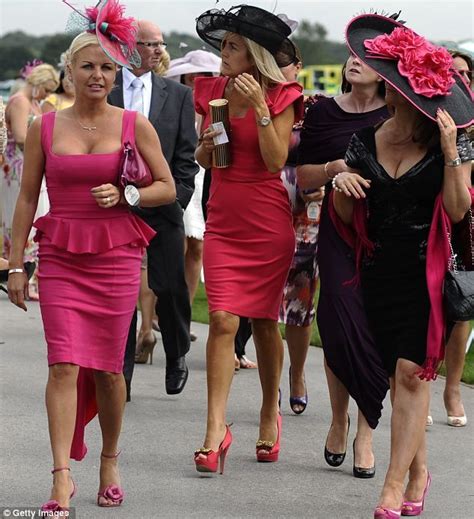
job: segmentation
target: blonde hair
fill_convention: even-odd
[[[264,92],[273,84],[286,82],[285,78],[272,54],[265,48],[253,41],[245,37],[242,37],[248,50],[250,56],[254,63],[258,73],[257,79]]]
[[[88,32],[83,32],[74,38],[65,54],[66,54],[65,59],[66,65],[70,65],[74,60],[76,54],[80,51],[86,47],[94,45],[99,45],[99,41],[96,35]]]
[[[55,90],[59,85],[59,76],[58,72],[54,68],[54,67],[48,64],[42,64],[33,68],[26,79],[26,82],[30,85],[37,87],[49,81],[53,81],[55,84]]]
[[[153,72],[160,76],[165,76],[169,68],[170,64],[170,56],[166,49],[162,50],[161,58],[157,66],[154,67]]]

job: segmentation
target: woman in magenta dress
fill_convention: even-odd
[[[45,175],[51,204],[50,213],[34,222],[41,261],[39,275],[41,294],[41,309],[48,350],[49,377],[46,389],[46,401],[53,458],[53,486],[50,500],[42,508],[46,511],[61,511],[68,507],[75,488],[69,473],[69,456],[80,461],[87,452],[83,439],[84,427],[98,412],[103,441],[100,468],[98,506],[119,506],[124,498],[117,467],[118,443],[125,400],[125,384],[122,373],[124,351],[129,327],[138,294],[142,252],[155,233],[143,221],[131,213],[123,194],[117,186],[124,139],[135,141],[153,175],[153,184],[139,190],[132,188],[141,206],[154,206],[171,202],[175,196],[175,187],[155,132],[145,117],[107,105],[107,97],[114,84],[117,62],[123,54],[117,44],[116,52],[95,35],[85,31],[75,38],[69,50],[68,73],[75,86],[76,100],[72,108],[46,114],[34,121],[26,138],[24,171],[13,223],[13,245],[10,258],[9,295],[12,302],[25,310],[24,296],[27,291],[27,279],[22,271],[23,249],[33,222],[41,181]]]
[[[296,83],[287,83],[278,67],[287,65],[295,59],[294,46],[287,38],[290,28],[279,18],[259,8],[248,6],[241,6],[226,11],[209,11],[198,17],[197,33],[207,42],[221,50],[222,78],[197,78],[195,88],[196,111],[204,117],[201,143],[196,152],[197,159],[204,168],[210,167],[214,132],[210,127],[208,103],[212,99],[227,98],[230,113],[232,165],[223,169],[212,168],[212,180],[204,242],[204,267],[210,315],[210,328],[207,347],[208,399],[207,431],[203,447],[194,453],[197,471],[216,472],[220,455],[222,472],[224,458],[232,440],[230,431],[226,424],[226,405],[234,370],[234,339],[239,323],[239,314],[251,317],[263,395],[256,453],[258,461],[277,461],[280,446],[281,418],[278,409],[278,389],[283,359],[283,346],[277,323],[282,294],[294,250],[295,241],[288,195],[280,179],[280,172],[286,161],[293,122],[301,118],[303,109],[301,87]],[[264,34],[261,25],[269,28]]]

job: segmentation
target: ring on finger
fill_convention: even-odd
[[[105,202],[108,203],[110,202],[110,198],[108,195],[105,199]]]

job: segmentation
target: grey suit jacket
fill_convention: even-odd
[[[197,143],[197,137],[195,129],[195,114],[191,89],[175,81],[160,77],[153,73],[152,78],[152,93],[149,120],[156,130],[160,140],[163,153],[170,167],[176,186],[178,203],[171,204],[154,208],[139,209],[137,212],[151,225],[163,217],[173,221],[182,220],[182,213],[188,204],[194,191],[194,177],[200,169],[194,159],[194,154]],[[124,108],[122,72],[118,72],[116,79],[116,84],[109,96],[109,104]]]

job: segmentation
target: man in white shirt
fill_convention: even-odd
[[[117,74],[116,86],[109,96],[109,102],[113,105],[142,112],[154,126],[160,139],[163,153],[168,162],[176,184],[177,199],[174,203],[156,208],[136,209],[136,213],[158,232],[147,249],[148,259],[148,284],[158,298],[156,307],[166,356],[166,390],[168,394],[178,394],[183,390],[189,373],[184,358],[190,347],[189,330],[191,315],[188,291],[184,271],[184,236],[183,213],[194,191],[194,177],[199,169],[194,159],[194,153],[197,142],[195,127],[195,115],[191,89],[172,80],[157,76],[153,71],[159,63],[166,44],[158,26],[151,22],[142,20],[138,22],[137,49],[141,57],[141,67],[131,70],[124,69]],[[129,399],[134,360],[136,339],[136,314],[130,330],[125,357],[124,371]]]

